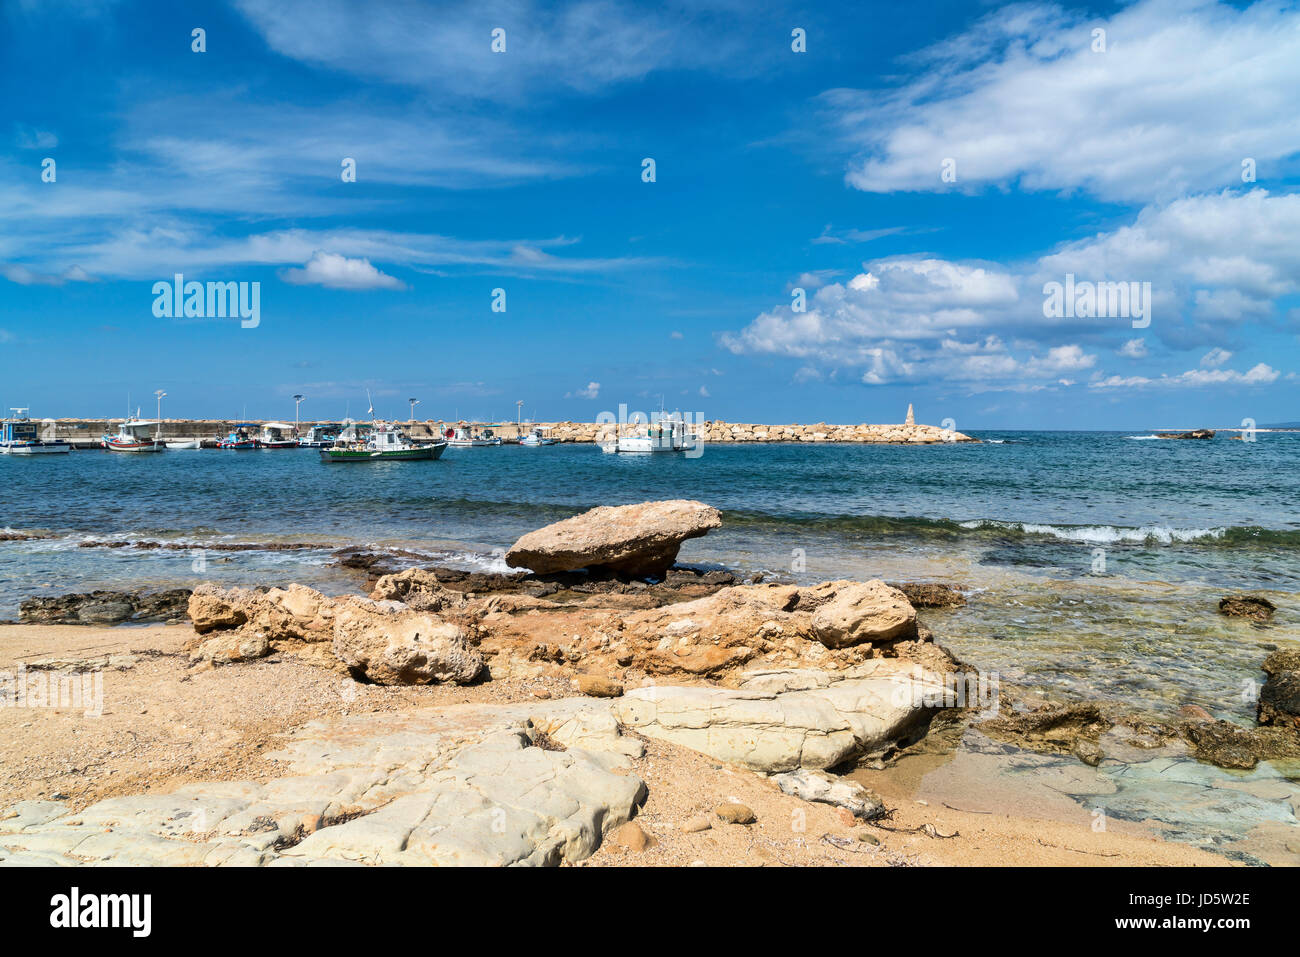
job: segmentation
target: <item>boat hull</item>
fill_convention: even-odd
[[[110,451],[131,453],[142,452],[162,452],[166,446],[160,442],[147,442],[129,443],[112,440],[104,440],[104,447]]]
[[[67,453],[71,451],[71,445],[63,442],[53,443],[36,442],[38,443],[17,443],[9,445],[0,445],[0,454],[22,455],[55,454]]]
[[[447,448],[446,442],[437,444],[404,449],[381,451],[345,449],[322,449],[320,453],[321,461],[328,463],[338,463],[392,461],[437,460]]]

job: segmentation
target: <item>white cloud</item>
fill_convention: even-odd
[[[1279,378],[1280,373],[1266,364],[1260,363],[1245,372],[1222,369],[1194,369],[1172,376],[1165,375],[1155,378],[1140,376],[1099,376],[1089,383],[1090,388],[1102,390],[1108,389],[1155,388],[1181,388],[1226,385],[1237,385],[1250,386],[1271,384]]]
[[[1217,368],[1223,365],[1232,358],[1233,353],[1222,348],[1216,347],[1204,355],[1200,362],[1201,367],[1206,369]]]
[[[327,288],[351,290],[390,289],[406,289],[405,283],[375,268],[368,259],[353,259],[334,253],[316,251],[303,268],[282,270],[281,277],[288,283],[299,285],[319,285]]]
[[[1149,202],[1241,182],[1241,160],[1252,157],[1261,169],[1273,169],[1294,156],[1300,136],[1300,113],[1290,107],[1300,83],[1300,31],[1295,11],[1275,2],[1259,2],[1243,9],[1207,0],[1140,0],[1101,20],[1040,3],[997,9],[969,29],[914,57],[915,76],[896,90],[833,90],[821,99],[856,155],[846,174],[851,186],[872,192],[951,190],[939,177],[942,161],[955,159],[958,189],[1017,182],[1022,188],[1056,190],[1086,189],[1105,199]],[[1091,30],[1106,29],[1106,52],[1093,52]]]
[[[781,356],[803,360],[806,366],[857,367],[868,384],[922,377],[992,382],[1001,376],[1010,387],[1025,388],[1031,379],[1094,366],[1095,358],[1081,343],[1132,331],[1132,318],[1044,319],[1043,284],[1074,275],[1077,281],[1151,283],[1150,331],[1178,350],[1207,345],[1222,338],[1222,326],[1270,319],[1280,298],[1300,293],[1300,247],[1290,238],[1300,234],[1300,194],[1273,196],[1259,188],[1249,192],[1193,197],[1141,211],[1130,225],[1063,245],[1033,261],[1005,265],[902,257],[873,260],[848,282],[830,284],[809,296],[807,312],[795,313],[787,303],[764,312],[739,331],[724,334],[719,341],[734,353]],[[1111,347],[1127,358],[1144,358],[1149,350],[1144,338]],[[1210,296],[1221,306],[1212,322],[1203,305]],[[1011,350],[995,339],[1010,332],[1020,341]],[[1062,341],[1081,340],[1074,348],[1061,347]]]
[[[0,276],[20,285],[38,285],[61,286],[69,282],[93,282],[96,280],[79,266],[73,265],[56,274],[39,273],[21,265],[10,265],[0,264]]]
[[[706,386],[701,386],[698,391],[700,396],[706,398],[712,397],[710,393]]]
[[[738,69],[757,68],[742,56],[741,8],[722,2],[711,11],[708,4],[646,6],[623,0],[582,0],[551,6],[529,0],[500,0],[487,6],[477,0],[423,4],[402,0],[370,0],[365,17],[359,17],[351,0],[236,0],[236,6],[275,52],[315,66],[396,83],[443,90],[460,97],[509,100],[565,91],[591,93],[609,85],[640,79],[655,70],[676,68],[711,70],[728,64]],[[499,26],[506,30],[506,53],[492,52],[492,30]]]
[[[601,386],[599,382],[591,381],[585,388],[576,390],[565,394],[565,398],[573,398],[594,399],[598,397]]]

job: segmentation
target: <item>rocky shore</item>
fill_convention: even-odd
[[[1208,757],[1283,753],[1298,740],[1295,651],[1270,657],[1257,728],[1228,730],[1194,715],[1168,728],[1130,726],[1102,709],[1005,700],[994,718],[952,695],[975,675],[943,649],[916,610],[960,605],[965,596],[949,585],[844,580],[808,586],[749,580],[675,564],[682,544],[720,525],[719,513],[701,502],[671,501],[598,509],[523,536],[506,555],[519,574],[497,575],[423,567],[373,571],[368,595],[328,596],[307,587],[198,588],[186,597],[190,626],[157,629],[107,652],[102,641],[17,658],[34,673],[72,676],[99,669],[111,656],[117,698],[97,733],[62,738],[57,712],[0,708],[0,719],[50,722],[41,747],[27,730],[0,748],[0,864],[100,863],[237,865],[370,864],[575,864],[600,856],[603,863],[926,863],[946,858],[936,846],[958,836],[925,808],[883,798],[842,772],[856,766],[883,767],[924,743],[932,729],[980,721],[981,733],[1096,765],[1121,727],[1127,739],[1185,740]],[[1197,862],[1202,852],[1161,844],[1134,826],[1110,834],[1069,837],[1134,863]],[[85,607],[133,602],[69,595],[30,609],[35,621],[87,621]],[[12,641],[35,646],[42,629],[15,625]],[[104,768],[104,777],[49,770],[58,765]],[[1038,850],[1032,859],[1064,864],[1070,857]],[[52,625],[65,645],[82,628]],[[964,827],[990,834],[989,825],[962,818]]]

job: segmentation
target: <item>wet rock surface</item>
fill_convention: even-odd
[[[1219,603],[1219,609],[1220,613],[1230,617],[1239,617],[1261,622],[1271,620],[1276,610],[1276,605],[1267,599],[1257,596],[1238,594],[1224,597]]]
[[[888,583],[894,588],[902,592],[915,608],[940,608],[957,607],[966,604],[965,594],[957,587],[943,583],[923,582],[907,582],[903,583]]]
[[[1300,732],[1300,650],[1282,650],[1274,652],[1268,656],[1261,667],[1268,677],[1261,690],[1257,708],[1257,720],[1262,725],[1285,727]]]
[[[97,591],[46,597],[33,597],[25,599],[20,605],[20,622],[24,624],[116,624],[126,622],[159,622],[185,620],[191,591],[187,589],[173,589],[159,592],[135,592]]]

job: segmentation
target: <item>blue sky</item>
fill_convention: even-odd
[[[119,414],[164,389],[167,415],[286,417],[302,392],[304,418],[362,413],[368,388],[381,415],[404,416],[414,395],[422,417],[515,417],[592,420],[601,410],[679,408],[730,421],[898,421],[911,401],[921,422],[954,418],[958,428],[1144,428],[1300,420],[1300,106],[1300,13],[1294,4],[1148,0],[1130,5],[836,4],[637,4],[606,0],[573,3],[254,0],[182,4],[120,0],[6,0],[0,23],[0,255],[0,401],[46,416]],[[182,272],[187,280],[261,283],[258,327],[225,318],[156,318],[152,285]],[[1136,329],[1130,316],[1046,317],[1045,283],[1150,283],[1150,325]],[[356,182],[342,181],[343,158],[356,160]],[[505,53],[491,50],[493,29],[505,29]],[[806,53],[791,49],[794,29],[806,32]],[[493,289],[505,289],[505,312],[492,311]],[[204,29],[206,52],[192,51],[194,28]],[[655,182],[643,182],[644,159],[655,160]]]

